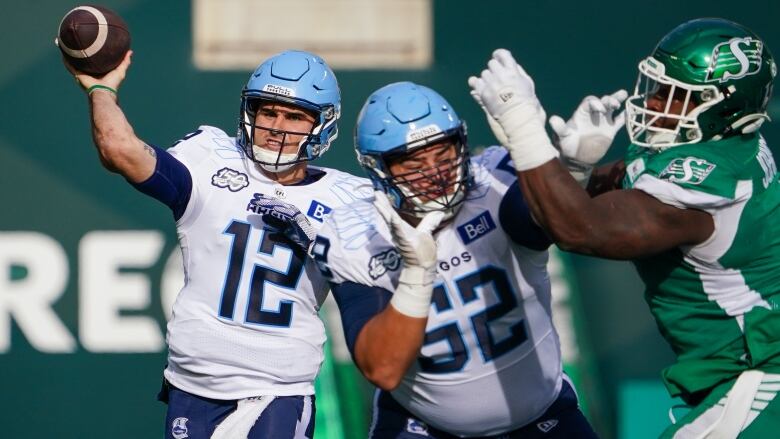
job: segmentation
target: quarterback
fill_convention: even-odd
[[[722,19],[698,19],[680,25],[662,39],[650,56],[639,62],[639,78],[633,95],[627,99],[625,119],[631,143],[623,161],[594,170],[586,193],[568,176],[567,165],[586,177],[608,147],[623,117],[608,112],[595,119],[574,118],[568,123],[551,123],[559,138],[562,161],[553,160],[558,154],[532,110],[538,105],[531,79],[507,52],[499,49],[483,74],[468,81],[504,139],[518,171],[518,177],[534,216],[563,249],[609,258],[633,260],[646,286],[646,299],[661,332],[677,355],[676,363],[663,370],[663,379],[672,396],[680,396],[692,408],[663,433],[663,438],[764,438],[777,436],[780,419],[780,309],[780,189],[775,162],[759,128],[768,118],[766,111],[777,69],[768,49],[757,35],[741,25]]]
[[[546,269],[548,238],[531,219],[506,150],[493,146],[474,158],[469,156],[464,123],[445,99],[429,88],[401,81],[378,89],[367,99],[356,124],[357,157],[376,187],[376,195],[334,209],[318,234],[313,251],[322,273],[329,278],[341,313],[347,343],[358,367],[377,388],[371,438],[538,437],[553,438],[596,437],[579,408],[576,394],[562,371],[558,336],[552,324],[549,274]]]
[[[371,192],[368,182],[331,169],[307,166],[307,162],[323,154],[337,135],[337,123],[340,113],[340,91],[333,73],[320,57],[303,51],[285,51],[266,60],[253,73],[242,92],[237,138],[231,137],[218,128],[203,125],[166,150],[155,147],[138,138],[117,103],[117,91],[130,64],[130,52],[118,68],[99,80],[69,68],[88,94],[94,140],[104,167],[125,177],[135,188],[167,205],[173,212],[184,262],[185,284],[173,307],[167,335],[169,353],[161,399],[168,403],[165,438],[273,438],[314,437],[314,381],[323,360],[324,326],[316,314],[329,289],[308,255],[316,229],[330,210],[355,198],[363,184]]]

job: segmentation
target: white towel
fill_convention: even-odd
[[[250,398],[239,400],[235,411],[224,419],[217,427],[211,437],[211,439],[247,439],[249,432],[263,412],[275,398],[274,396],[261,396],[263,397]]]

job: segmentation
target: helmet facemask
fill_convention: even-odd
[[[440,132],[439,134],[405,145],[402,151],[388,153],[379,158],[368,156],[359,157],[363,166],[369,168],[373,181],[386,192],[397,210],[414,217],[421,218],[431,211],[445,211],[445,219],[454,216],[465,197],[471,181],[469,170],[469,156],[464,136],[459,134],[444,137]],[[436,160],[436,166],[414,166],[414,159],[419,154],[432,155]],[[390,169],[408,162],[413,162],[399,173],[392,173]]]
[[[703,134],[699,121],[699,116],[712,107],[724,100],[724,94],[714,85],[696,85],[684,83],[665,75],[665,65],[651,57],[640,62],[639,67],[640,74],[633,95],[626,100],[627,130],[632,142],[636,145],[660,149],[703,141]]]

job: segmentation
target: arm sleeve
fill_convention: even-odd
[[[535,250],[541,251],[547,249],[551,244],[551,240],[544,231],[534,220],[524,199],[519,183],[516,180],[509,188],[502,198],[499,208],[499,220],[502,227],[514,242],[519,245]]]
[[[186,166],[163,149],[153,146],[157,154],[157,160],[154,172],[148,179],[140,183],[132,184],[137,190],[162,202],[172,210],[175,220],[179,219],[184,213],[192,192],[192,177]]]
[[[392,292],[380,287],[372,287],[352,282],[346,282],[339,284],[331,283],[331,288],[339,308],[346,342],[349,350],[353,357],[356,340],[361,330],[369,320],[384,310],[390,301]]]

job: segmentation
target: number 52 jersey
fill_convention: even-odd
[[[519,428],[541,415],[557,397],[562,384],[561,358],[558,337],[552,324],[550,282],[546,267],[548,256],[546,249],[536,250],[516,244],[511,237],[532,231],[518,229],[523,222],[508,223],[511,216],[500,209],[512,209],[505,197],[518,192],[515,173],[503,148],[491,148],[470,161],[475,183],[456,216],[435,234],[437,245],[437,276],[422,349],[417,360],[409,369],[392,395],[405,408],[432,426],[461,436],[492,435]],[[373,199],[364,199],[333,210],[320,232],[314,254],[324,274],[335,284],[349,282],[395,291],[403,260],[392,242],[389,229],[372,204]],[[507,190],[514,184],[515,192]],[[508,235],[507,226],[514,228]]]

